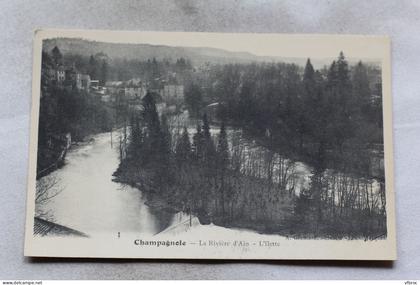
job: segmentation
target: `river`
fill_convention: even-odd
[[[64,166],[41,179],[57,180],[56,190],[62,191],[46,204],[41,206],[44,213],[48,213],[48,219],[60,224],[85,233],[91,236],[102,234],[129,232],[152,234],[158,233],[170,225],[176,217],[172,214],[155,212],[146,205],[142,192],[135,188],[112,181],[112,175],[119,163],[117,147],[115,143],[113,149],[111,145],[111,133],[104,133],[93,136],[88,143],[73,145],[67,154]],[[113,136],[114,143],[116,141],[117,135],[114,131]]]

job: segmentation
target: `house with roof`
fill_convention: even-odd
[[[129,99],[137,99],[135,98],[142,99],[147,93],[147,84],[146,84],[139,79],[132,79],[130,80],[125,82],[122,86],[123,89],[124,87],[124,95]]]
[[[76,69],[74,65],[70,67],[68,67],[66,68],[65,73],[65,77],[64,84],[65,88],[70,89],[76,89],[81,90],[82,88],[82,74]]]
[[[61,66],[56,66],[58,67],[48,69],[48,75],[50,79],[52,84],[55,86],[62,86],[65,80],[65,67],[60,65]]]
[[[184,100],[184,85],[167,84],[163,86],[163,88],[160,93],[164,101],[169,105],[177,105],[183,102]]]
[[[107,81],[105,84],[106,90],[107,88],[108,93],[113,94],[119,94],[121,89],[123,88],[124,81]]]
[[[91,82],[90,75],[86,74],[82,74],[81,79],[81,85],[82,89],[88,91],[90,90],[90,86]]]

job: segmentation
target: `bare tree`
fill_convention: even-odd
[[[58,185],[60,181],[55,174],[51,174],[42,178],[37,181],[36,185],[36,189],[35,206],[36,204],[35,215],[38,217],[47,219],[51,220],[53,218],[49,212],[45,207],[48,203],[63,191],[63,188]]]

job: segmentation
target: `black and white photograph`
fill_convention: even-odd
[[[395,243],[390,100],[389,40],[385,37],[308,35],[127,32],[39,30],[35,37],[30,165],[25,254],[33,256],[168,258],[292,259],[395,259]]]

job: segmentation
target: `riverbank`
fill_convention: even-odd
[[[292,194],[280,191],[278,184],[268,185],[265,180],[252,177],[238,176],[238,173],[230,172],[224,177],[226,189],[239,184],[243,185],[236,189],[235,198],[231,197],[232,194],[225,193],[225,209],[220,204],[220,188],[201,185],[201,189],[197,188],[195,192],[200,198],[179,194],[180,189],[187,189],[189,185],[176,183],[172,186],[168,185],[159,187],[150,183],[152,179],[146,176],[147,170],[140,180],[141,170],[133,174],[134,169],[129,170],[120,168],[114,174],[113,181],[129,185],[136,188],[144,194],[146,199],[145,203],[155,211],[161,211],[173,213],[183,212],[197,217],[198,221],[203,225],[213,224],[222,227],[241,230],[249,230],[264,234],[276,234],[287,236],[293,235],[293,216],[296,197]],[[196,176],[189,170],[189,175]]]

